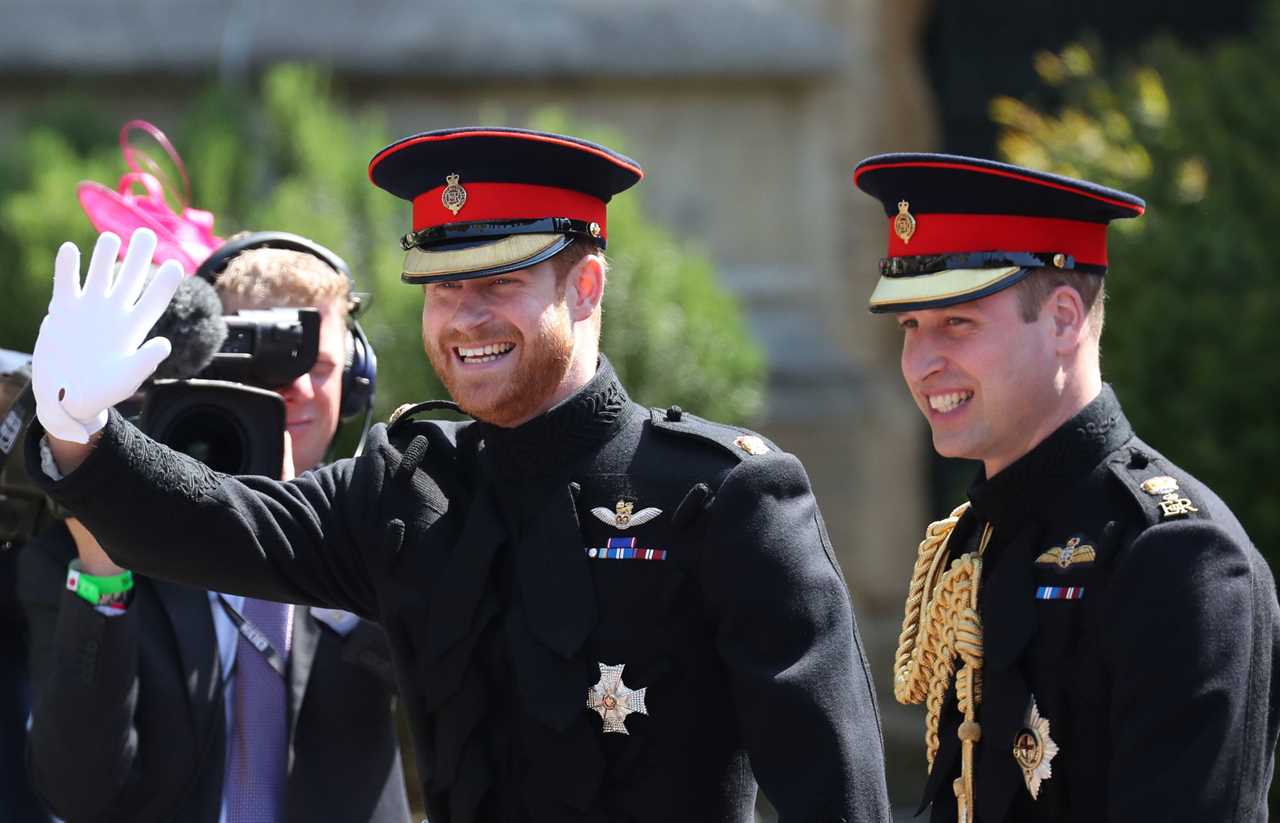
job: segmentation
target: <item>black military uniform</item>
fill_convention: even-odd
[[[84,521],[118,562],[152,575],[222,591],[343,608],[381,621],[387,632],[412,726],[432,823],[507,821],[751,821],[757,778],[785,821],[888,821],[881,737],[873,692],[843,580],[803,469],[797,460],[750,432],[701,420],[678,409],[651,410],[631,402],[603,356],[592,381],[556,408],[516,428],[419,421],[411,410],[372,430],[363,456],[304,474],[292,483],[220,475],[143,437],[114,412],[95,450],[72,475],[45,487]],[[573,151],[621,169],[601,148],[554,136],[486,131],[474,139],[488,157],[497,139],[504,158],[536,152],[542,175],[561,162],[586,179]],[[482,226],[433,228],[414,224],[406,280],[444,262],[454,275]],[[454,154],[458,131],[396,144],[440,149],[470,175],[415,204],[415,216],[441,203],[448,209],[496,191],[474,183],[481,163]],[[520,239],[521,220],[510,220],[485,258],[543,253],[557,238]],[[537,228],[602,236],[603,214],[587,210],[555,222],[536,218]],[[383,161],[420,167],[389,149],[374,159],[376,181]],[[28,443],[28,461],[39,461],[37,434]],[[461,248],[431,241],[467,236]],[[129,512],[148,510],[145,531]]]
[[[974,740],[971,771],[974,818],[981,823],[1004,821],[1265,821],[1280,710],[1280,616],[1272,574],[1234,516],[1216,495],[1135,436],[1111,388],[1105,384],[1098,398],[1014,463],[969,488],[969,504],[929,528],[917,566],[895,670],[898,699],[928,704],[927,750],[933,759],[921,809],[932,803],[932,821],[957,821],[959,807],[953,783],[964,789],[964,737]],[[1120,192],[988,161],[933,155],[893,155],[868,159],[858,166],[857,183],[884,202],[892,240],[872,309],[885,312],[933,308],[989,295],[1044,267],[1103,273],[1106,220],[1142,213],[1142,201]],[[977,625],[945,603],[976,557]],[[958,682],[967,666],[980,676],[979,696],[968,719]]]

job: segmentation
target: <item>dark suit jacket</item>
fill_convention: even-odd
[[[432,823],[746,823],[752,820],[757,778],[786,823],[885,823],[889,818],[878,713],[849,598],[800,461],[740,429],[632,404],[604,359],[592,383],[548,413],[505,434],[490,427],[401,420],[372,428],[363,454],[280,483],[263,478],[227,478],[144,437],[114,413],[94,451],[74,473],[44,488],[80,516],[118,563],[222,591],[331,605],[377,619],[386,629],[412,727]],[[602,678],[601,665],[626,665],[621,680],[630,689],[646,688],[647,713],[629,716],[625,733],[606,731],[586,692]],[[592,513],[622,501],[663,510],[656,519],[628,526]],[[631,536],[660,559],[605,559],[598,549]],[[39,427],[33,427],[27,465],[38,465]],[[156,513],[144,529],[129,508]],[[192,536],[177,546],[169,535]]]
[[[64,587],[67,563],[76,553],[67,528],[60,524],[23,550],[20,567],[20,591],[31,627],[34,702],[28,762],[33,784],[52,810],[69,823],[170,821],[218,823],[226,754],[226,724],[218,648],[207,592],[136,575],[133,600],[125,616],[107,617]],[[295,612],[289,667],[289,770],[286,805],[289,820],[405,823],[409,818],[392,710],[394,702],[384,635],[378,626],[363,622],[344,638],[299,607]]]

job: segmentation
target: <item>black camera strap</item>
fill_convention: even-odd
[[[243,637],[259,652],[263,655],[266,661],[282,678],[287,677],[287,670],[286,663],[283,657],[270,642],[265,633],[244,616],[229,602],[225,596],[219,593],[218,599],[224,611]]]

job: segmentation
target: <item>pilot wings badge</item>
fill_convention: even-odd
[[[1071,537],[1063,547],[1054,547],[1043,553],[1035,561],[1037,565],[1053,566],[1061,570],[1066,570],[1074,566],[1091,566],[1096,558],[1095,549],[1089,545],[1080,545],[1082,539],[1078,537]]]
[[[605,507],[595,507],[590,510],[592,514],[607,525],[623,530],[650,522],[662,513],[661,509],[650,507],[644,508],[637,512],[633,510],[633,503],[622,500],[618,500],[613,511]]]

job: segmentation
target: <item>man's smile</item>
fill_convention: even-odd
[[[503,358],[515,348],[515,344],[511,342],[501,342],[479,346],[457,346],[453,347],[454,356],[464,364],[469,365],[481,364],[493,362]]]
[[[926,394],[925,396],[929,407],[934,413],[942,415],[949,414],[969,401],[974,395],[973,390],[963,390],[947,392]]]

